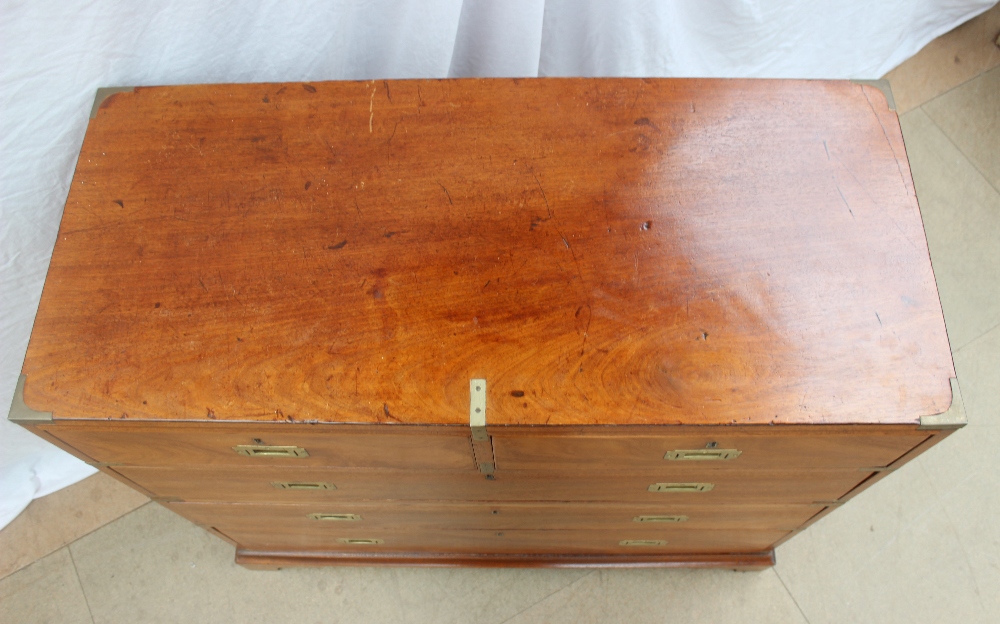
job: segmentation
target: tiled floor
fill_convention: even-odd
[[[940,38],[891,74],[970,425],[779,548],[776,568],[757,573],[693,570],[491,570],[331,568],[252,572],[233,565],[231,546],[101,476],[33,504],[19,522],[0,532],[0,576],[27,565],[0,581],[0,620],[15,622],[218,622],[223,621],[378,622],[609,622],[613,621],[870,622],[989,622],[1000,612],[1000,474],[994,461],[1000,442],[1000,148],[1000,51],[992,45],[1000,28],[999,7]]]

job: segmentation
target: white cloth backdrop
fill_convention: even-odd
[[[336,0],[314,1],[260,0],[249,2],[214,0],[0,0],[0,379],[0,406],[9,405],[24,355],[64,203],[86,127],[95,89],[101,86],[467,76],[645,76],[877,78],[909,57],[932,39],[989,8],[995,0],[799,0]],[[93,469],[4,420],[0,424],[0,528],[34,499],[92,474]]]

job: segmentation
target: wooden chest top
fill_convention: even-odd
[[[108,97],[91,120],[72,184],[25,363],[25,402],[58,418],[468,424],[469,378],[489,380],[489,424],[658,424],[911,423],[949,408],[953,366],[899,124],[879,90],[846,82],[647,79],[495,79],[256,84],[141,88]]]

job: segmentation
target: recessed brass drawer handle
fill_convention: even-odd
[[[305,448],[294,446],[276,446],[254,445],[239,445],[232,447],[235,452],[244,456],[257,457],[295,457],[302,458],[310,456]]]
[[[688,516],[682,515],[640,515],[633,518],[633,522],[646,522],[669,523],[685,522],[689,519]]]
[[[714,488],[714,484],[710,483],[654,483],[647,488],[651,492],[706,492],[710,491]]]
[[[667,452],[663,458],[667,460],[693,460],[697,461],[714,460],[729,460],[734,459],[740,456],[743,452],[736,449],[722,449],[711,448],[707,449],[677,450]]]
[[[345,544],[354,545],[370,545],[381,544],[385,541],[381,539],[369,539],[347,538],[339,538],[338,542]]]
[[[623,540],[619,542],[619,545],[624,546],[663,546],[667,544],[667,540]]]
[[[356,514],[342,513],[312,513],[307,515],[307,517],[313,520],[328,521],[361,521],[362,517]]]
[[[271,482],[272,487],[277,489],[298,490],[336,490],[337,488],[334,484],[323,482]]]

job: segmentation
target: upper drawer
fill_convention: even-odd
[[[214,465],[240,467],[293,466],[362,467],[434,470],[475,470],[468,428],[443,426],[288,425],[258,424],[183,426],[145,423],[131,425],[91,423],[85,426],[58,424],[40,427],[100,463],[141,466]]]
[[[523,430],[506,431],[499,427],[491,429],[497,470],[532,470],[563,469],[608,471],[664,468],[682,465],[696,465],[706,469],[848,469],[882,467],[887,466],[928,437],[925,433],[908,429],[892,434],[846,433],[842,427],[826,433],[817,427],[817,432],[780,433],[778,428],[763,428],[763,433],[743,434],[727,432],[724,428],[707,428],[705,433],[677,435],[646,435],[539,432]]]

